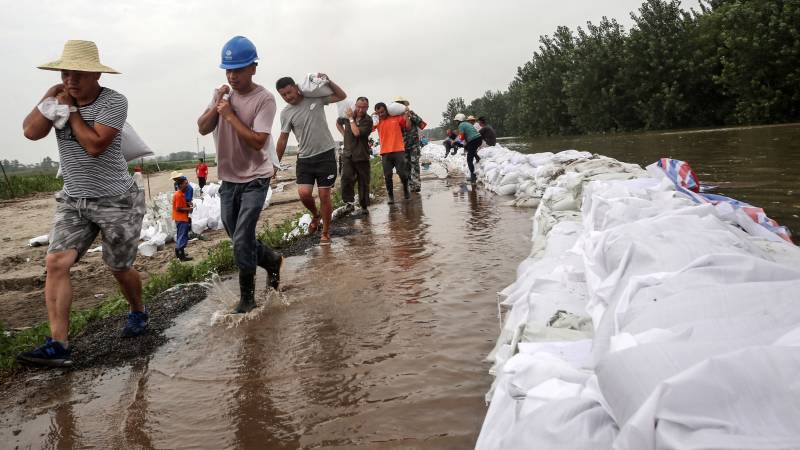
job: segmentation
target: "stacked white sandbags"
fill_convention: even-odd
[[[573,449],[738,448],[799,448],[800,390],[795,380],[800,367],[800,310],[795,302],[800,285],[800,252],[795,246],[747,234],[710,204],[696,205],[664,179],[648,177],[641,169],[603,157],[566,159],[548,157],[561,172],[549,170],[536,183],[549,179],[534,217],[532,253],[518,268],[517,281],[501,292],[502,304],[509,309],[498,342],[489,357],[496,379],[487,397],[492,400],[476,448],[482,449],[562,448]],[[502,164],[513,163],[512,157],[503,154]]]
[[[479,181],[483,182],[486,189],[501,195],[515,195],[512,205],[523,207],[536,207],[545,194],[545,189],[551,186],[551,182],[567,171],[592,173],[592,170],[601,170],[601,173],[615,173],[621,171],[632,173],[641,172],[640,168],[607,159],[600,162],[585,162],[598,158],[587,152],[568,150],[555,154],[551,153],[523,154],[498,146],[482,148],[478,153],[481,159],[476,168]],[[568,191],[575,186],[559,186],[565,189],[552,191],[551,194],[555,199],[567,201],[560,206],[556,205],[555,209],[574,209],[574,205],[569,203]],[[576,190],[571,200],[576,202],[580,197],[580,191]],[[588,176],[580,176],[580,183],[592,179]],[[622,170],[614,170],[607,166],[616,164]],[[584,164],[576,164],[583,160]],[[464,174],[468,174],[467,168]],[[602,174],[596,174],[599,178]]]
[[[452,155],[445,157],[445,147],[441,144],[430,143],[420,149],[420,164],[430,164],[430,169],[439,178],[445,178],[453,176],[461,176],[466,166],[466,159],[464,155]]]
[[[204,196],[200,197],[195,196],[193,199],[193,212],[190,214],[192,231],[196,234],[200,234],[207,229],[214,230],[223,228],[221,216],[221,200],[218,194],[220,185],[216,183],[212,183],[204,186],[202,190]]]
[[[150,205],[148,205],[142,224],[140,236],[140,240],[144,241],[139,246],[139,253],[145,256],[152,256],[158,249],[163,247],[168,242],[174,240],[175,234],[175,226],[172,217],[172,196],[164,193],[159,193]]]

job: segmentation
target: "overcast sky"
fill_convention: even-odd
[[[484,1],[462,0],[301,0],[238,1],[239,9],[224,8],[222,2],[133,0],[129,1],[49,0],[21,1],[0,0],[0,46],[5,66],[0,77],[7,93],[0,107],[1,159],[17,159],[25,163],[39,162],[44,156],[59,159],[53,134],[35,143],[23,137],[20,123],[49,87],[61,81],[57,72],[37,70],[35,66],[58,58],[67,39],[95,40],[100,50],[101,62],[120,71],[122,75],[103,75],[100,83],[124,94],[129,100],[128,120],[157,154],[196,149],[196,120],[210,100],[213,88],[225,82],[224,71],[218,68],[221,46],[231,37],[242,34],[254,41],[261,59],[255,81],[275,93],[279,111],[286,105],[273,89],[275,80],[288,74],[296,79],[309,72],[325,72],[351,96],[367,96],[372,104],[401,95],[411,100],[411,107],[433,126],[438,124],[448,99],[460,96],[467,102],[489,90],[505,89],[520,65],[524,64],[538,47],[538,36],[552,33],[559,24],[573,28],[609,16],[630,27],[630,12],[637,10],[643,0],[506,0]],[[211,135],[199,138],[199,146],[213,152]],[[327,111],[332,128],[336,107],[330,106]],[[280,124],[277,116],[272,130],[278,134]]]

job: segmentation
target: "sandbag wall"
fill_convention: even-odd
[[[499,294],[504,312],[503,328],[489,359],[495,380],[487,396],[489,406],[476,447],[480,449],[657,449],[744,448],[775,449],[800,448],[800,382],[800,251],[792,244],[749,234],[710,204],[698,205],[674,189],[672,182],[652,172],[608,158],[573,151],[554,154],[523,155],[496,147],[480,150],[479,178],[488,188],[515,196],[515,200],[539,204],[533,216],[531,254],[518,267],[516,281]]]

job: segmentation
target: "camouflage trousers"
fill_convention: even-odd
[[[51,232],[48,253],[57,253],[75,249],[78,253],[76,262],[84,255],[94,241],[98,234],[102,233],[102,257],[107,266],[113,271],[124,271],[132,267],[136,257],[145,208],[144,192],[139,190],[135,183],[128,192],[117,196],[94,198],[76,198],[68,196],[63,190],[55,194],[57,204],[53,227]]]
[[[409,150],[405,150],[405,162],[409,183],[409,188],[413,191],[419,191],[421,187],[420,168],[420,148],[418,145]]]

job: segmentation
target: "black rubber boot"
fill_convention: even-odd
[[[409,200],[411,197],[411,192],[408,183],[404,183],[403,186],[404,198],[405,200]]]
[[[280,282],[280,272],[283,262],[283,256],[262,242],[260,241],[263,251],[259,258],[258,265],[266,270],[268,275],[267,280],[267,286],[277,290]]]
[[[393,180],[391,176],[389,177],[385,177],[385,181],[388,199],[388,204],[394,204]]]
[[[233,313],[240,314],[247,313],[256,307],[255,298],[255,273],[247,273],[239,271],[240,297],[240,301]]]
[[[184,262],[193,260],[193,258],[187,255],[185,251],[185,248],[179,250],[179,259]]]

